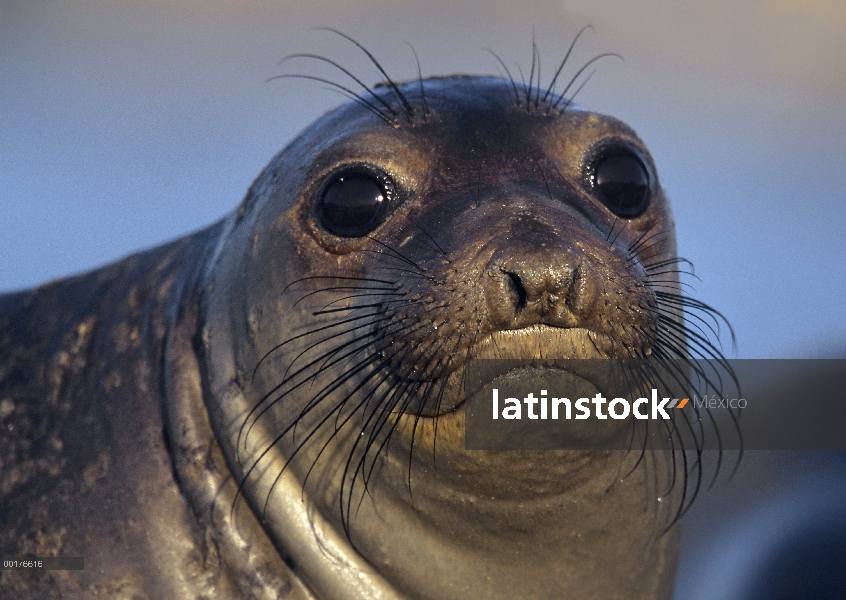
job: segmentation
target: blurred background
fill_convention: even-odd
[[[410,44],[417,50],[424,76],[462,72],[497,74],[497,63],[483,48],[492,48],[515,73],[517,64],[528,74],[533,31],[541,54],[543,79],[547,82],[579,28],[593,24],[575,49],[569,73],[600,52],[619,52],[626,61],[604,60],[576,100],[587,108],[619,117],[631,125],[651,149],[663,185],[674,204],[680,253],[695,263],[692,295],[720,309],[735,327],[740,358],[844,357],[846,353],[846,166],[846,4],[841,0],[689,0],[427,1],[396,3],[385,0],[233,1],[0,0],[0,292],[21,289],[92,268],[211,224],[236,207],[259,170],[302,128],[344,99],[321,84],[294,80],[265,81],[282,72],[316,72],[317,64],[303,62],[278,65],[280,58],[295,52],[314,52],[339,60],[370,84],[380,76],[347,42],[314,27],[338,27],[367,46],[396,80],[417,76]],[[823,565],[822,579],[846,581],[846,458],[841,453],[747,453],[736,479],[701,495],[687,521],[676,598],[756,598],[774,572],[796,572],[801,564]],[[804,554],[806,548],[826,548],[830,564]],[[805,587],[808,598],[828,597]]]

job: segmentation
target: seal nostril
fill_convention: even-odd
[[[515,273],[509,272],[505,272],[508,276],[511,282],[512,286],[518,297],[516,307],[519,311],[525,308],[527,303],[527,292],[519,276]]]

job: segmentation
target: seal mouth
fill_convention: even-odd
[[[405,413],[412,412],[419,417],[437,418],[460,409],[468,399],[496,379],[506,376],[516,376],[528,365],[555,372],[567,371],[559,363],[552,367],[551,361],[615,358],[615,346],[609,337],[584,328],[560,328],[539,323],[525,328],[496,331],[471,347],[466,362],[460,364],[448,375],[443,391],[436,401],[427,402],[423,407],[406,408]],[[467,377],[468,363],[476,361],[520,361],[516,364],[498,363],[498,369],[482,369],[471,378]],[[574,375],[579,376],[577,372],[569,371]]]
[[[525,328],[496,331],[472,347],[470,353],[470,359],[533,360],[590,359],[610,358],[614,352],[614,345],[609,337],[582,327],[565,328],[541,324],[536,324]]]

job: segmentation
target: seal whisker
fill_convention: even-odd
[[[390,400],[381,404],[378,411],[374,411],[369,417],[375,418],[375,425],[370,428],[370,432],[357,467],[353,477],[360,471],[362,475],[363,488],[366,490],[378,457],[382,451],[389,443],[395,427],[390,427],[383,437],[372,458],[370,468],[365,475],[367,456],[376,443],[384,427],[388,422],[392,414],[402,414],[407,408],[421,386],[420,381],[401,380],[399,384],[393,387]],[[354,483],[353,481],[350,491],[350,500],[353,491]],[[411,446],[413,449],[414,443],[412,434]]]
[[[254,368],[251,381],[254,381],[258,370],[264,361],[270,357],[274,353],[286,345],[295,341],[319,332],[349,324],[366,318],[372,316],[378,316],[382,312],[376,312],[369,315],[359,315],[338,321],[310,330],[287,339],[275,346],[265,353]]]
[[[537,47],[535,41],[535,33],[533,29],[532,38],[532,60],[529,78],[528,79],[528,85],[524,81],[525,88],[527,112],[531,112],[532,108],[531,92],[534,85],[534,79],[536,62],[539,58]]]
[[[395,287],[384,288],[352,286],[331,286],[333,287],[319,289],[308,293],[299,298],[290,308],[295,308],[303,301],[312,296],[319,294],[334,291],[349,290],[370,290],[381,291],[387,293],[394,293],[397,291]]]
[[[329,275],[327,276],[311,276],[298,278],[284,287],[280,295],[284,295],[287,291],[295,285],[303,282],[328,279],[330,280],[353,281],[378,283],[388,285],[396,285],[396,281],[377,279],[373,278],[335,275]]]
[[[622,477],[625,479],[632,475],[644,459],[647,451],[649,436],[649,421],[644,422],[644,434],[638,457],[629,471]],[[637,363],[633,374],[635,379],[634,385],[628,385],[628,389],[641,389],[646,385],[648,377],[645,367]],[[631,449],[635,432],[634,423],[631,429],[632,433],[627,454]],[[628,383],[630,373],[630,369],[624,368],[622,371]]]
[[[716,360],[726,367],[729,366],[726,360],[715,346],[711,342],[707,337],[704,337],[695,332],[688,330],[682,325],[678,324],[675,320],[664,315],[659,315],[659,323],[667,329],[664,330],[673,335],[677,335],[681,339],[686,339],[690,342],[697,348],[702,351],[705,358]],[[668,330],[673,328],[674,332]]]
[[[361,315],[352,318],[356,321],[363,320],[364,322],[353,327],[321,339],[299,352],[297,356],[291,361],[283,374],[283,385],[289,378],[289,373],[295,363],[304,355],[311,350],[329,341],[339,338],[343,338],[345,335],[363,328],[370,328],[375,324],[380,322],[389,320],[389,317],[384,316],[380,310],[377,313]],[[329,351],[325,354],[315,359],[316,363],[325,358],[330,358],[339,350],[349,345],[353,345],[357,343],[365,340],[374,335],[372,331],[346,341],[342,346]],[[290,376],[294,377],[302,371],[302,368]],[[374,316],[379,316],[379,319],[367,320]],[[310,363],[303,368],[308,368],[315,363]]]
[[[707,387],[722,394],[721,390],[724,389],[720,373],[716,370],[717,380],[715,383],[704,369],[694,362],[689,362],[688,364],[695,374],[699,381],[704,381]],[[717,442],[718,454],[717,462],[709,489],[714,485],[721,469],[723,444],[721,435],[716,423],[710,410],[706,408],[706,412],[712,424]],[[729,413],[734,425],[734,427],[741,449],[743,445],[742,432],[733,411],[730,410]],[[736,389],[740,390],[736,375],[731,367],[727,363],[724,365],[720,365],[732,379]],[[690,387],[694,387],[693,381],[688,377],[686,373],[681,373]],[[740,454],[733,470],[735,473],[742,454]],[[674,362],[668,363],[678,371],[678,365]],[[694,406],[694,410],[697,416],[699,416],[699,410]],[[704,445],[704,430],[702,430],[702,440]]]
[[[302,411],[300,416],[289,425],[283,428],[281,432],[260,452],[258,457],[253,460],[252,464],[245,473],[239,485],[239,493],[254,471],[262,461],[269,453],[284,437],[290,431],[294,428],[304,415]],[[378,357],[372,356],[363,360],[357,365],[358,369],[354,372],[348,372],[346,379],[334,381],[330,385],[335,389],[340,386],[356,373],[364,368],[369,364],[376,361]],[[276,477],[271,487],[271,491],[278,481],[286,467],[293,458],[293,454],[287,458],[282,469]],[[267,501],[271,495],[269,492],[262,511],[262,519],[266,513]],[[310,411],[319,401],[309,408]],[[315,403],[314,398],[310,404]],[[235,500],[237,501],[237,493]]]
[[[692,325],[695,325],[690,319],[694,319],[706,327],[718,341],[721,335],[720,326],[719,322],[714,315],[707,311],[700,309],[696,312],[685,309],[688,305],[682,302],[677,302],[673,299],[661,296],[657,296],[656,300],[660,308],[664,306],[682,310],[681,315],[684,320]],[[711,317],[711,320],[707,321],[697,313],[701,312]],[[705,336],[705,332],[700,329],[701,333]],[[667,292],[660,292],[663,296]]]
[[[545,102],[550,95],[554,96],[555,94],[554,90],[558,77],[566,64],[576,44],[583,33],[589,29],[593,30],[592,25],[588,24],[581,28],[572,41],[564,58],[559,65],[543,97],[542,101]]]
[[[684,312],[680,315],[687,326],[695,327],[703,337],[708,337],[708,333],[699,326],[699,322],[703,325],[719,340],[719,334],[709,323],[697,315],[689,312]],[[658,300],[659,306],[659,310],[666,310],[661,307],[662,302]],[[671,312],[668,318],[672,318],[671,316],[673,313]]]
[[[411,123],[414,113],[414,109],[405,96],[396,84],[390,77],[381,65],[369,51],[365,47],[350,36],[336,29],[325,27],[321,27],[316,29],[332,32],[346,39],[352,43],[362,51],[385,78],[387,85],[395,96],[401,103],[404,108],[406,116]]]
[[[273,386],[271,390],[264,394],[247,415],[242,428],[256,411],[282,389],[282,387],[320,362],[335,357],[333,361],[328,364],[324,363],[318,371],[338,363],[360,352],[361,348],[353,345],[374,335],[378,332],[371,332],[348,341],[322,354],[305,365],[289,376],[290,364],[281,382]],[[274,399],[269,402],[253,419],[252,423],[246,433],[248,437],[253,425],[274,405],[287,395],[291,393],[313,378],[310,375],[300,381]],[[337,353],[349,347],[354,347],[346,353],[336,357]],[[323,342],[318,342],[312,345],[315,347]],[[303,351],[298,357],[304,354]],[[245,437],[245,447],[247,442]]]
[[[689,420],[682,413],[682,418],[695,444],[696,460],[686,471],[687,475],[691,475],[695,469],[697,476],[696,483],[688,505],[680,512],[677,518],[681,518],[689,509],[700,490],[703,475],[702,454],[705,442],[705,432],[698,408],[694,405],[696,420],[700,432],[698,437]],[[709,409],[705,409],[710,419],[717,440],[718,454],[717,464],[714,470],[713,482],[719,474],[722,458],[722,452],[723,446],[720,432]],[[664,366],[672,367],[671,373],[677,381],[685,387],[693,386],[693,382],[687,373],[681,370],[675,361],[667,361]],[[697,374],[702,371],[693,363],[692,367]],[[681,381],[674,375],[673,371],[679,374],[683,380]]]
[[[696,459],[692,465],[688,464],[686,448],[674,415],[669,424],[662,420],[662,425],[668,434],[673,460],[672,476],[670,486],[662,496],[669,496],[676,484],[676,458],[677,454],[681,457],[683,481],[681,487],[681,495],[675,515],[667,529],[677,522],[686,514],[700,490],[702,477],[702,441],[696,435],[689,421],[682,417],[689,432],[694,440]],[[696,474],[696,482],[688,500],[688,478],[695,470]],[[687,381],[687,376],[682,373],[682,378]],[[676,448],[676,440],[678,444],[678,452]],[[659,380],[664,380],[659,374]],[[678,380],[672,372],[674,379]],[[673,367],[676,363],[670,363]]]
[[[514,78],[511,74],[508,68],[504,62],[494,51],[489,48],[485,48],[484,50],[491,54],[499,63],[505,71],[509,81],[514,94],[515,107],[521,107],[517,86]]]
[[[378,313],[363,315],[354,318],[355,321],[364,320],[364,322],[314,342],[299,352],[290,363],[283,374],[283,383],[289,380],[289,373],[298,360],[312,350],[324,344],[337,339],[342,339],[349,334],[364,329],[372,330],[367,333],[346,341],[344,345],[334,348],[321,357],[316,358],[315,361],[318,362],[324,358],[330,358],[346,345],[353,345],[376,335],[372,328],[376,325],[382,322],[389,322],[391,318],[384,316],[380,310]],[[291,375],[292,378],[298,375],[302,370],[302,368]],[[372,320],[366,320],[373,316],[379,316],[380,318]],[[315,364],[309,363],[303,368],[307,369]]]
[[[658,358],[677,359],[686,359],[689,355],[687,348],[684,344],[679,345],[679,339],[675,338],[666,335],[660,331],[655,336],[655,344],[652,349],[652,354]]]
[[[423,105],[424,122],[428,122],[428,118],[430,114],[425,95],[425,87],[423,83],[423,77],[419,58],[417,53],[413,46],[409,43],[407,43],[413,54],[415,59],[418,75],[419,91],[422,107]]]
[[[659,230],[648,237],[646,237],[655,227],[653,227],[643,232],[627,249],[631,255],[637,257],[640,251],[636,249],[642,244],[647,244],[651,240],[656,237],[662,238],[663,232]]]
[[[373,255],[374,261],[386,266],[381,267],[381,271],[386,272],[394,271],[404,275],[415,277],[426,277],[425,270],[421,269],[409,270],[409,267],[398,267],[393,265],[398,262],[401,264],[404,262],[401,258],[393,254],[380,250],[367,249],[360,252],[363,254]]]
[[[683,464],[683,474],[686,476],[687,471],[686,466],[686,456],[684,452],[677,452],[676,443],[674,436],[674,430],[663,420],[658,426],[663,428],[668,434],[666,438],[670,445],[671,467],[670,471],[671,475],[669,484],[666,490],[660,496],[669,496],[676,486],[678,468],[677,461],[680,453]],[[679,517],[679,513],[684,505],[686,496],[687,485],[680,486],[681,491],[681,495],[679,508],[672,522],[675,523]]]
[[[417,427],[422,414],[423,408],[431,396],[431,392],[437,384],[437,380],[428,381],[423,384],[423,393],[420,392],[421,384],[416,382],[411,393],[407,392],[412,381],[407,380],[397,396],[395,392],[390,403],[381,402],[382,410],[376,418],[376,427],[370,427],[371,431],[360,460],[352,475],[353,479],[361,471],[364,487],[361,499],[367,491],[368,482],[376,463],[376,458],[389,443],[394,431],[393,427],[390,428],[377,448],[372,458],[370,467],[365,474],[367,457],[376,442],[377,437],[386,423],[389,414],[395,411],[399,413],[405,412],[414,397],[418,397],[418,409],[413,420],[410,442],[407,480],[410,494],[411,492],[411,462],[414,450]],[[347,499],[347,517],[349,519],[354,483],[349,491]],[[436,353],[432,350],[431,357],[420,371],[426,373]],[[439,398],[442,393],[447,379],[440,379]],[[362,430],[367,430],[372,414],[362,425]],[[437,436],[435,431],[433,438],[433,453]],[[439,413],[440,401],[435,411]],[[437,418],[434,426],[437,428]]]
[[[321,309],[313,312],[311,316],[319,316],[323,315],[354,311],[370,308],[382,307],[391,302],[407,303],[409,302],[406,298],[402,298],[392,301],[382,301],[373,303],[356,305],[343,307],[337,307],[329,309],[327,308]],[[367,296],[371,296],[375,294],[370,294]]]
[[[427,247],[449,262],[448,256],[444,249],[440,246],[433,236],[424,228],[407,215],[403,215],[404,220],[411,224],[422,233],[431,243],[432,245],[426,244]]]
[[[390,115],[385,113],[376,106],[364,98],[348,88],[330,80],[319,77],[301,74],[280,74],[267,79],[266,82],[282,79],[293,78],[310,80],[325,83],[340,92],[372,113],[394,128],[397,125],[395,119]]]
[[[699,279],[695,274],[693,270],[694,266],[690,260],[680,257],[673,257],[675,258],[666,259],[650,263],[646,261],[641,262],[644,270],[649,271],[653,269],[666,267],[667,266],[679,264],[685,264],[690,267],[690,270],[680,270],[677,272],[686,274]]]
[[[642,246],[636,250],[631,252],[632,256],[641,261],[648,261],[663,254],[662,249],[662,245],[666,238],[665,234],[663,232],[659,232],[642,242]],[[657,237],[658,239],[653,240],[653,237]],[[653,251],[652,255],[647,253]]]
[[[336,410],[341,410],[347,401],[356,392],[372,377],[379,373],[384,366],[390,364],[390,360],[375,354],[367,357],[351,367],[345,366],[338,377],[329,382],[312,397],[289,425],[285,427],[276,439],[269,446],[275,445],[287,432],[295,432],[297,425],[309,414],[319,406],[333,392],[371,364],[382,358],[382,362],[378,367],[371,370],[359,384],[322,419],[319,424],[326,422]],[[315,433],[318,426],[311,430],[309,437]]]
[[[365,84],[357,77],[348,70],[335,61],[319,55],[308,53],[295,53],[287,56],[282,59],[279,64],[294,58],[309,58],[327,63],[334,67],[349,77],[359,85],[371,96],[386,108],[392,117],[398,115],[391,105],[384,100],[369,87]]]
[[[418,430],[418,426],[423,415],[422,412],[426,402],[431,398],[431,393],[434,388],[435,382],[430,381],[424,383],[424,391],[419,399],[418,406],[413,418],[409,444],[406,474],[406,484],[410,497],[413,497],[412,482],[412,465],[413,457],[416,447],[416,435]],[[409,395],[405,402],[405,406],[402,407],[403,411],[407,409],[412,397]]]
[[[592,70],[577,88],[569,98],[567,98],[563,106],[560,110],[559,114],[563,114],[574,102],[576,98],[580,92],[587,84],[592,78],[596,74],[597,70]]]
[[[596,342],[596,338],[597,334],[592,331],[588,331],[588,335],[587,337],[596,353],[597,356],[605,356],[607,353],[600,349]]]
[[[410,322],[408,323],[401,323],[397,328],[389,330],[392,336],[402,332],[410,334],[424,326],[418,322]],[[328,366],[336,364],[334,360],[332,363],[328,363],[324,362],[315,372],[315,376],[324,370]],[[373,340],[363,347],[356,348],[356,351],[362,351],[368,347],[376,344],[376,340]],[[372,332],[373,335],[368,337],[385,335],[386,331],[377,331]],[[352,360],[352,356],[348,355],[344,357]],[[332,357],[327,357],[326,360],[327,361]],[[389,319],[387,316],[385,320]]]
[[[436,453],[438,434],[438,428],[441,420],[435,419],[433,428],[432,445],[432,451],[433,469],[437,472],[437,464]],[[435,410],[436,414],[440,414],[444,395],[448,379],[445,376],[441,381],[441,385],[438,392]],[[453,360],[453,356],[451,354],[447,360],[447,369]],[[465,363],[469,359],[470,353],[469,348],[465,353]],[[463,368],[464,372],[466,373],[466,368]],[[464,337],[462,333],[460,337]]]
[[[417,272],[411,271],[406,267],[382,266],[379,270],[386,272],[395,272],[399,274],[399,276],[418,281],[431,281],[434,279],[431,275],[421,272]],[[377,258],[373,261],[384,265],[386,261]],[[372,254],[385,257],[384,253],[372,251]]]
[[[719,340],[722,336],[720,323],[725,324],[728,328],[733,350],[736,350],[736,335],[728,319],[719,311],[709,305],[695,299],[677,294],[658,291],[656,294],[656,298],[668,304],[671,304],[683,309],[694,309],[709,316],[713,321],[717,330],[716,336]]]
[[[530,114],[531,108],[529,97],[529,84],[527,84],[525,76],[519,64],[516,65],[518,73],[519,73],[524,96],[525,96],[527,105],[526,108],[526,112]],[[523,105],[522,104],[518,104],[518,107]]]
[[[412,266],[420,272],[424,272],[427,270],[412,260],[387,244],[371,236],[364,236],[366,237],[375,243],[389,251],[389,253],[399,259],[403,262]]]
[[[418,410],[415,414],[410,438],[411,442],[408,453],[407,485],[410,495],[412,495],[412,490],[411,483],[413,450],[416,446],[415,440],[419,421],[424,417],[423,409],[430,401],[433,397],[435,399],[434,414],[440,414],[443,395],[448,379],[444,377],[437,380],[432,380],[427,383],[427,387],[424,392],[420,395],[418,403]],[[437,435],[439,419],[435,418],[433,422],[432,449],[433,469],[437,471],[436,451]],[[437,385],[437,392],[434,391]]]
[[[691,285],[685,282],[665,281],[650,281],[649,284],[650,288],[655,292],[661,291],[665,293],[678,294],[680,295],[683,291],[693,289]]]
[[[682,326],[677,324],[675,319],[663,317],[662,314],[659,318],[660,327],[659,328],[658,339],[662,338],[667,342],[674,341],[681,350],[679,354],[678,358],[685,359],[692,355],[698,355],[706,359],[710,359],[719,361],[722,357],[719,353],[709,341],[703,342],[698,339],[698,334],[686,329]]]
[[[346,296],[339,298],[328,303],[318,310],[312,313],[313,317],[322,314],[326,314],[327,309],[335,303],[352,300],[359,298],[378,297],[383,298],[393,296],[401,296],[392,300],[387,300],[377,305],[369,304],[355,305],[344,307],[348,310],[353,310],[358,308],[376,306],[398,303],[408,302],[407,298],[403,297],[408,295],[408,290],[386,293],[365,293]]]
[[[668,363],[660,358],[658,360],[659,365],[666,368],[660,372],[652,361],[643,362],[639,361],[635,363],[635,373],[638,383],[638,387],[645,396],[647,389],[659,383],[664,387],[669,387],[668,383],[664,376],[666,371],[677,384],[684,385],[687,381],[687,376],[685,372],[678,367],[678,365],[672,362]],[[684,440],[679,436],[680,451],[684,451]],[[644,438],[644,447],[648,439]],[[672,427],[675,429],[675,422]]]
[[[609,247],[614,247],[615,244],[620,235],[626,230],[626,223],[621,223],[621,227],[613,239],[609,241]],[[609,236],[613,233],[614,227],[618,221],[618,217],[616,215],[614,221],[607,237],[606,238],[607,241]]]
[[[660,256],[664,253],[663,246],[664,239],[662,236],[661,238],[641,247],[635,252],[631,254],[629,259],[632,264],[636,260],[639,262],[644,260],[648,260]]]
[[[366,457],[375,440],[393,410],[412,382],[406,381],[403,386],[393,386],[388,390],[379,404],[380,410],[371,412],[362,428],[363,430],[370,429],[370,434],[365,442],[365,446],[351,475],[350,469],[362,438],[357,436],[347,458],[341,479],[339,498],[342,522],[348,537],[350,533],[350,519],[353,494],[357,475],[364,469]],[[345,495],[345,487],[348,479],[350,480],[349,489]],[[367,492],[367,485],[364,481],[364,492]],[[371,420],[376,419],[375,425],[371,425]],[[346,506],[343,505],[346,497]]]
[[[543,181],[548,195],[551,200],[555,200],[553,196],[546,177],[541,166],[539,161],[536,156],[533,155],[532,158],[535,163]]]
[[[591,59],[580,68],[570,81],[551,108],[553,110],[557,109],[561,101],[565,98],[566,94],[582,73],[591,65],[601,59],[607,57],[616,57],[623,61],[623,56],[616,53],[602,53]]]
[[[684,270],[678,269],[669,269],[660,271],[656,271],[655,269],[648,270],[644,269],[648,274],[650,278],[655,278],[666,275],[671,275],[673,276],[683,274],[688,276],[689,272]]]
[[[366,374],[350,395],[334,405],[305,436],[294,448],[275,478],[267,494],[263,508],[262,515],[266,514],[267,506],[274,489],[286,468],[300,451],[304,448],[310,439],[320,430],[322,425],[329,420],[336,411],[342,410],[349,398],[372,378],[380,372],[381,368],[389,364],[389,360],[385,359],[376,367]],[[343,374],[340,379],[329,384],[321,392],[318,397],[309,402],[308,412],[303,413],[290,425],[284,428],[280,434],[272,441],[250,469],[251,471],[273,447],[280,442],[289,431],[294,431],[300,420],[333,392],[361,371],[376,361],[375,355],[362,361],[352,369]],[[337,430],[330,435],[330,440],[337,434]],[[320,450],[320,454],[325,450],[325,446]],[[245,478],[249,477],[249,471]]]
[[[412,495],[411,480],[411,467],[415,443],[417,427],[422,415],[422,409],[431,396],[432,390],[439,380],[430,380],[422,383],[418,381],[412,382],[407,379],[398,397],[402,400],[395,401],[390,407],[383,408],[383,414],[386,420],[389,414],[394,412],[401,414],[406,412],[412,400],[416,397],[418,398],[418,409],[414,416],[410,438],[408,458],[407,483],[409,494]],[[375,460],[389,443],[395,429],[391,427],[387,432],[371,460],[371,465],[366,476],[362,470],[362,476],[365,489],[375,467]],[[364,469],[367,453],[375,442],[378,431],[374,430],[371,434],[361,460],[360,466]],[[442,390],[447,380],[441,378],[440,383]],[[378,426],[379,430],[384,426],[384,422]],[[414,387],[411,393],[407,391],[410,387]],[[423,392],[418,392],[422,386]],[[437,425],[437,418],[434,423]]]
[[[327,447],[329,443],[346,425],[357,413],[361,412],[363,417],[368,413],[367,406],[380,388],[392,375],[393,370],[386,372],[379,368],[373,370],[373,375],[378,374],[382,374],[381,378],[353,409],[349,413],[343,420],[339,422],[342,410],[335,411],[335,426],[333,432],[325,443],[312,462],[305,479],[315,466],[318,460]],[[393,387],[390,387],[377,403],[378,407],[384,405],[386,395],[392,393]],[[349,401],[362,386],[356,389],[349,393],[343,402]],[[362,432],[367,429],[367,424],[363,421],[361,427]],[[328,419],[315,426],[315,430],[322,426]]]

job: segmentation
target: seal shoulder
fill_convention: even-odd
[[[183,579],[203,570],[191,566],[210,559],[204,551],[203,534],[183,497],[173,471],[164,430],[159,370],[167,326],[167,305],[175,301],[189,276],[187,272],[213,233],[208,230],[83,275],[47,284],[35,290],[0,296],[0,424],[5,432],[0,438],[0,516],[0,555],[83,556],[89,569],[79,577],[63,577],[60,572],[26,573],[4,571],[2,589],[47,597],[125,593],[166,597],[173,589],[162,573],[182,568]],[[186,543],[195,550],[185,553]]]

